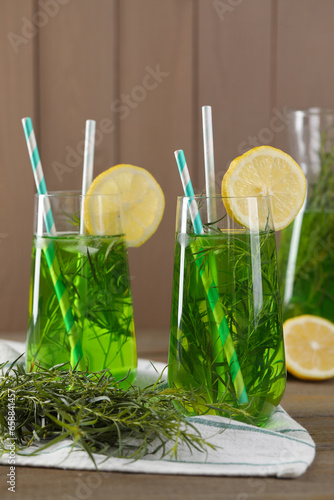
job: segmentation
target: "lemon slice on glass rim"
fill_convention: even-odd
[[[127,164],[119,164],[103,172],[94,179],[87,192],[84,205],[84,217],[87,233],[94,235],[117,234],[119,225],[119,211],[114,197],[95,197],[90,195],[97,195],[118,194],[122,209],[122,225],[128,247],[137,247],[143,244],[156,230],[162,218],[165,204],[164,195],[159,185],[155,179],[146,169]],[[101,202],[103,206],[101,211]]]
[[[223,178],[222,185],[222,196],[227,211],[232,218],[241,225],[249,227],[251,214],[249,213],[248,204],[239,197],[265,196],[271,196],[273,221],[275,230],[278,231],[289,225],[294,219],[304,204],[306,193],[306,179],[302,170],[292,157],[280,150],[269,146],[262,146],[254,148],[233,160]],[[257,214],[259,218],[258,226],[261,230],[266,227],[268,212],[264,209]]]
[[[324,380],[334,377],[334,323],[326,319],[313,315],[304,315],[286,320],[283,325],[286,362],[287,368],[290,373],[299,378],[309,380]]]

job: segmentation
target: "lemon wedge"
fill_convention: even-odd
[[[326,319],[312,315],[302,315],[285,321],[283,325],[287,369],[292,374],[298,378],[312,380],[323,380],[334,377],[334,323]]]
[[[118,208],[113,197],[94,197],[89,195],[106,194],[119,194],[122,211],[122,225],[128,247],[137,247],[143,244],[156,230],[162,218],[165,204],[164,195],[159,185],[155,179],[146,169],[127,164],[119,164],[105,171],[95,178],[88,190],[84,205],[84,215],[85,225],[88,233],[96,235],[113,234],[118,234],[120,225]],[[103,205],[101,210],[101,202]]]
[[[303,171],[293,158],[281,150],[268,146],[260,146],[251,150],[233,160],[223,178],[222,185],[222,196],[227,211],[234,220],[245,227],[249,227],[250,215],[248,211],[248,204],[244,201],[232,197],[271,196],[273,221],[275,230],[278,231],[289,225],[293,221],[303,205],[306,194],[306,180]],[[268,214],[266,210],[259,210],[259,228],[264,229],[266,225]]]

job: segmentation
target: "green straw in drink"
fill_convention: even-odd
[[[239,403],[248,403],[248,398],[244,382],[239,363],[222,305],[219,298],[219,294],[217,288],[210,272],[202,256],[196,259],[196,263],[206,295],[208,303],[218,328],[219,334],[230,369],[231,375],[237,398]],[[179,150],[174,152],[176,160],[185,194],[189,198],[189,210],[193,225],[195,234],[199,235],[204,233],[203,227],[196,201],[191,181],[183,150]]]
[[[58,260],[55,254],[55,249],[53,241],[50,241],[43,249],[59,303],[65,326],[69,339],[71,351],[71,364],[74,369],[75,365],[80,370],[84,370],[83,365],[83,354],[79,336],[77,332],[68,294],[62,279]],[[56,230],[50,203],[47,197],[47,191],[42,167],[32,124],[31,117],[21,119],[25,135],[27,146],[32,167],[37,190],[39,195],[42,195],[41,199],[43,203],[44,216],[47,233],[52,236],[56,236]]]

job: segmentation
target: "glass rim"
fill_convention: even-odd
[[[82,191],[78,190],[66,190],[60,191],[50,191],[49,192],[45,194],[35,193],[34,197],[38,200],[38,199],[45,198],[52,198],[63,197],[67,198],[76,197],[102,197],[109,196],[120,197],[120,193],[106,193],[86,194],[82,194]]]
[[[188,196],[182,195],[177,196],[177,200],[181,201],[185,199],[191,200],[193,199],[197,200],[208,199],[216,199],[220,200],[229,199],[253,199],[270,200],[272,197],[272,195],[264,195],[258,194],[260,195],[240,196],[225,196],[217,195],[213,196],[201,195]]]
[[[290,114],[298,114],[306,116],[311,115],[309,116],[316,115],[334,115],[334,108],[320,107],[312,106],[314,107],[296,108],[287,108],[285,112],[287,115]]]

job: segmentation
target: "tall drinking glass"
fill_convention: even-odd
[[[246,227],[239,224],[230,216],[227,199],[200,197],[179,197],[177,203],[175,251],[168,376],[170,387],[195,389],[198,396],[197,404],[186,406],[180,409],[191,416],[200,413],[226,414],[259,425],[264,425],[268,418],[283,396],[286,382],[286,374],[278,284],[275,234],[272,222],[270,197],[247,197],[234,200],[249,219]],[[216,205],[218,220],[208,223],[207,208],[210,203]],[[202,231],[199,235],[194,224],[194,202],[198,210],[197,220],[201,220]],[[260,227],[259,219],[266,220],[265,227]],[[242,417],[240,410],[246,411]]]
[[[122,228],[120,201],[117,195],[96,195],[83,197],[79,193],[58,192],[45,195],[36,195],[33,239],[27,344],[27,371],[33,371],[38,364],[46,369],[61,363],[70,363],[80,369],[92,371],[108,370],[118,381],[128,375],[125,385],[132,382],[136,373],[137,360],[132,302],[126,245]],[[100,218],[99,227],[108,216],[113,222],[113,231],[98,235],[80,234],[81,210],[85,204],[94,207],[94,217]],[[49,230],[54,221],[55,231]],[[111,213],[105,212],[107,206]]]
[[[305,314],[327,319],[334,323],[334,110],[316,108],[301,110],[291,110],[287,111],[288,125],[288,136],[291,154],[300,165],[306,175],[308,188],[306,203],[292,224],[283,230],[281,234],[279,253],[279,266],[281,281],[284,319],[300,316]]]

